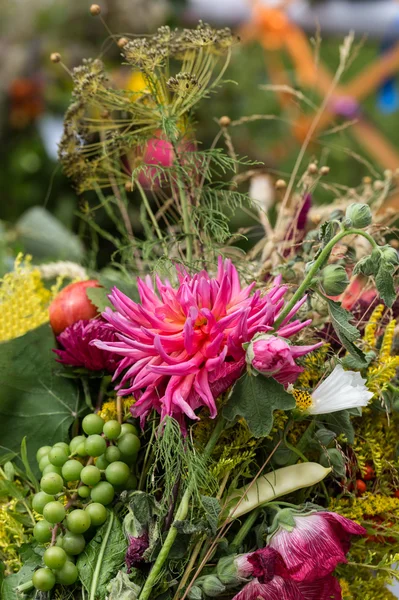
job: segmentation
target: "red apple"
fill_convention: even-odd
[[[49,316],[51,327],[57,336],[69,326],[80,320],[86,320],[94,318],[98,314],[98,310],[90,301],[86,293],[86,289],[92,287],[102,287],[97,280],[87,280],[70,284],[63,289],[54,299],[49,308]]]

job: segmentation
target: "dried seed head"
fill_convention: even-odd
[[[288,186],[287,185],[286,181],[282,179],[278,179],[275,183],[275,188],[278,189],[284,189]]]
[[[130,41],[125,37],[123,37],[118,40],[117,45],[121,48],[122,48]]]
[[[227,127],[231,124],[231,120],[230,117],[226,116],[222,116],[219,120],[219,123],[221,127]]]
[[[129,181],[125,183],[125,188],[126,192],[131,192],[133,189],[132,183],[133,182]]]
[[[318,169],[317,164],[314,163],[310,163],[307,170],[309,174],[314,174],[318,173]]]
[[[368,185],[370,185],[372,182],[372,178],[368,176],[364,176],[362,180],[363,184]]]
[[[330,172],[330,167],[326,166],[324,166],[320,168],[320,174],[323,176],[328,175]]]
[[[97,16],[101,14],[101,7],[97,4],[92,4],[90,7],[90,12],[92,16]]]
[[[393,239],[389,242],[390,244],[393,248],[398,249],[399,247],[399,240],[397,239]]]
[[[50,57],[51,62],[55,63],[59,63],[61,60],[61,55],[59,53],[55,52],[51,54]]]

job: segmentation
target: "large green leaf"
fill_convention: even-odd
[[[74,419],[86,409],[84,402],[80,398],[79,391],[75,381],[56,374],[60,368],[52,351],[55,345],[52,331],[47,324],[23,336],[0,345],[0,455],[12,451],[19,452],[22,440],[26,435],[27,455],[31,463],[37,469],[34,459],[37,449],[43,445],[50,445],[60,441],[67,441],[68,431]]]
[[[253,435],[258,438],[263,437],[269,434],[273,425],[273,412],[278,409],[283,410],[289,410],[295,408],[296,403],[292,394],[287,393],[282,385],[272,378],[268,378],[261,375],[256,376],[245,374],[235,385],[232,393],[227,404],[224,409],[223,414],[230,421],[234,420],[236,416],[240,416],[244,417]]]
[[[110,511],[108,520],[104,523],[79,557],[77,564],[80,580],[87,591],[91,599],[104,600],[107,593],[107,585],[112,579],[123,565],[127,546],[127,542],[123,533],[121,524],[115,515],[113,511]]]

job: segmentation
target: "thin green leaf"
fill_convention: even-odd
[[[21,459],[25,468],[26,474],[29,480],[32,484],[35,490],[35,492],[39,492],[40,489],[38,481],[35,476],[31,468],[28,460],[26,436],[25,435],[21,443]]]

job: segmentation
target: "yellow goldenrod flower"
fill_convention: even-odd
[[[383,339],[379,356],[380,361],[383,362],[387,360],[391,355],[393,343],[394,333],[396,325],[396,319],[390,321],[390,322],[386,328]]]
[[[49,304],[59,287],[60,281],[50,290],[44,286],[39,269],[31,265],[31,256],[24,256],[20,252],[15,261],[14,271],[6,274],[0,281],[0,342],[10,340],[23,335],[29,331],[38,327],[49,320],[48,311]]]
[[[378,325],[381,319],[384,310],[384,306],[385,305],[381,304],[376,307],[371,315],[370,319],[365,328],[364,334],[363,338],[367,344],[371,349],[375,348],[377,341],[376,333]]]
[[[98,415],[105,421],[117,419],[117,412],[116,401],[110,401],[104,403]],[[125,421],[131,417],[130,407],[134,404],[135,401],[133,397],[129,396],[124,399],[123,404],[123,421]]]
[[[7,502],[0,505],[0,555],[3,557],[6,568],[6,574],[10,574],[17,571],[23,566],[17,549],[28,540],[24,532],[23,525],[14,518],[12,514],[16,507],[17,499],[11,499]]]

